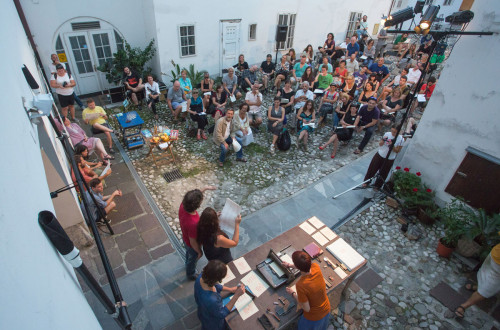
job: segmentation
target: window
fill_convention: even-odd
[[[89,49],[86,38],[83,34],[78,36],[70,36],[69,39],[73,54],[79,74],[89,73],[90,72],[94,72],[90,56]]]
[[[115,40],[116,44],[117,50],[123,50],[124,48],[124,44],[123,39],[120,35],[115,29],[114,31]]]
[[[113,58],[109,40],[108,33],[104,33],[100,34],[93,34],[93,39],[98,60],[99,64],[100,65],[102,65],[106,62],[111,62]]]
[[[432,5],[433,4],[433,0],[425,0],[425,5]]]
[[[256,34],[257,24],[250,24],[249,27],[249,40],[252,41],[256,40]]]
[[[346,32],[346,37],[350,37],[354,35],[356,35],[357,26],[357,22],[360,21],[361,21],[362,15],[362,13],[352,12],[350,14],[348,25],[347,34]]]
[[[397,6],[395,7],[400,8],[402,4],[402,2],[404,0],[399,0],[397,3]]]
[[[56,54],[65,54],[65,51],[60,37],[59,35],[56,41],[55,50],[56,48]],[[67,62],[67,60],[65,61],[61,61],[61,57],[59,57],[60,61],[63,62]],[[66,55],[64,55],[64,58],[66,58]]]
[[[296,14],[280,14],[278,17],[278,25],[287,25],[288,27],[287,32],[287,36],[286,41],[278,43],[278,49],[280,50],[289,49],[293,47],[294,29],[295,28]]]
[[[180,47],[180,51],[181,57],[192,56],[196,55],[195,46],[195,44],[194,25],[189,25],[185,26],[180,26],[179,29]]]
[[[453,0],[444,0],[443,5],[444,6],[448,6],[452,4]]]

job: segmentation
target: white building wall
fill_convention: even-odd
[[[32,94],[20,68],[25,64],[34,75],[36,80],[41,81],[40,77],[36,75],[36,67],[32,53],[12,1],[4,1],[0,6],[0,39],[4,45],[9,45],[8,51],[2,52],[1,71],[4,76],[9,78],[9,94],[1,98],[1,108],[8,111],[8,118],[0,131],[0,152],[3,156],[2,171],[0,178],[0,225],[0,258],[1,262],[0,283],[4,303],[0,311],[0,329],[99,329],[100,326],[81,291],[74,273],[70,266],[60,258],[37,224],[38,213],[43,210],[54,211],[46,181],[37,134],[37,127],[30,124],[22,104],[21,97],[31,98]]]
[[[427,107],[413,139],[400,163],[401,165],[423,173],[423,180],[437,192],[436,197],[443,201],[449,201],[452,196],[443,192],[466,154],[465,148],[471,146],[500,159],[500,119],[499,115],[500,93],[498,89],[498,75],[490,73],[498,71],[497,55],[500,51],[500,2],[493,0],[475,1],[472,10],[476,16],[468,27],[467,31],[491,31],[497,33],[492,36],[462,36],[446,63],[433,95]]]
[[[369,32],[372,32],[374,24],[380,23],[382,14],[387,13],[391,4],[390,0],[377,1],[363,0],[348,2],[338,0],[332,1],[306,0],[272,1],[257,0],[249,2],[230,2],[219,0],[209,2],[203,1],[194,1],[195,5],[183,6],[176,2],[154,0],[156,20],[158,35],[158,49],[162,73],[169,73],[173,68],[171,60],[183,67],[187,67],[193,62],[197,71],[206,70],[213,75],[219,74],[221,69],[219,62],[221,55],[219,47],[221,40],[220,20],[241,19],[240,28],[240,53],[244,53],[246,61],[250,64],[259,64],[264,61],[267,53],[275,54],[275,34],[279,14],[296,13],[295,35],[293,45],[298,55],[308,44],[312,44],[314,49],[323,44],[329,31],[334,33],[336,42],[340,43],[344,40],[350,12],[361,12],[368,16]],[[195,24],[196,56],[180,57],[178,29],[178,25]],[[248,41],[248,33],[249,25],[257,23],[257,36],[255,41]],[[170,78],[164,76],[164,81],[169,82]]]

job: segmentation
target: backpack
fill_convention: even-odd
[[[283,130],[280,134],[278,139],[277,144],[278,149],[282,151],[286,151],[290,149],[291,144],[291,140],[290,135],[286,128],[283,128]]]
[[[71,73],[67,71],[68,76],[71,81],[72,78]],[[54,73],[54,80],[58,81],[57,80],[57,73]]]

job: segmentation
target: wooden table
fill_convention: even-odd
[[[149,139],[146,139],[149,146],[149,151],[146,156],[146,157],[151,156],[154,162],[155,166],[159,166],[157,162],[159,162],[162,160],[166,160],[169,162],[174,162],[175,164],[175,159],[172,148],[173,143],[177,140],[171,140],[167,142],[163,142],[161,141],[157,143],[154,143],[149,140],[152,138],[147,138]],[[167,148],[163,150],[158,147],[158,145],[164,143],[168,143],[168,147]],[[156,147],[159,151],[155,154],[154,150]]]
[[[324,278],[328,280],[333,286],[326,290],[330,300],[332,309],[336,308],[332,302],[330,297],[334,290],[338,291],[341,284],[350,280],[354,274],[366,264],[366,259],[362,264],[350,271],[346,271],[347,277],[342,279],[337,275],[331,267],[323,267],[328,264],[322,259],[327,256],[334,264],[339,261],[325,248],[339,238],[338,236],[322,246],[297,225],[284,233],[256,248],[243,256],[251,268],[260,275],[255,266],[266,259],[271,248],[277,253],[291,244],[296,250],[300,250],[313,241],[325,251],[319,258],[321,262],[316,259],[312,260],[319,265]],[[231,329],[263,329],[258,319],[261,315],[266,313],[266,309],[269,308],[275,313],[277,306],[272,302],[279,302],[278,297],[282,296],[288,299],[290,302],[295,300],[292,296],[286,293],[286,284],[275,290],[271,286],[258,297],[253,300],[259,311],[245,320],[244,321],[236,310],[229,314],[226,318],[227,323]],[[279,323],[272,315],[267,314],[269,319],[275,328],[280,329],[287,327],[300,317],[303,312],[297,312],[295,307],[288,314],[281,316]],[[236,286],[247,273],[241,276],[232,261],[228,266],[236,277],[224,285],[228,286]],[[329,279],[329,275],[333,277],[333,281]],[[288,286],[294,285],[298,279]]]

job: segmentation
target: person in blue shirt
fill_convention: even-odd
[[[350,42],[347,46],[346,55],[346,59],[350,57],[352,54],[356,54],[356,56],[358,55],[360,48],[358,43],[356,42],[357,40],[356,36],[352,36]]]
[[[202,273],[197,278],[194,285],[194,294],[198,309],[197,314],[202,326],[202,330],[211,330],[226,329],[226,325],[225,318],[233,308],[238,298],[244,294],[245,290],[244,286],[230,287],[222,286],[220,283],[227,274],[227,265],[218,260],[211,260],[203,269]],[[220,292],[227,291],[234,294],[230,301],[224,306]]]
[[[193,88],[192,84],[190,80],[187,76],[187,69],[186,71],[185,69],[181,71],[181,78],[178,80],[183,91],[186,97],[186,99],[190,99],[191,97],[191,93]]]
[[[384,58],[380,57],[377,62],[378,63],[373,63],[368,69],[368,73],[371,74],[375,74],[376,76],[377,81],[379,81],[380,85],[389,77],[389,70],[384,64]]]

